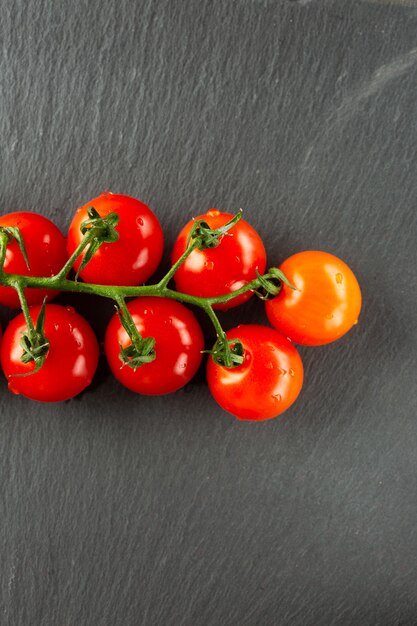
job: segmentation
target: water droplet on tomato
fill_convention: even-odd
[[[235,259],[237,262],[238,263],[242,262],[241,261],[240,257],[236,255],[235,258]]]
[[[334,316],[333,314],[328,314],[325,316],[327,320],[332,320]]]
[[[265,365],[266,368],[269,369],[273,369],[274,365],[272,362],[266,362]]]
[[[273,394],[272,397],[273,398],[275,402],[280,402],[281,400],[281,394],[277,393],[279,394]]]
[[[343,275],[339,272],[337,272],[335,278],[336,278],[336,282],[339,284],[341,284],[343,281]]]
[[[136,220],[137,225],[139,228],[143,226],[144,225],[144,221],[141,217],[137,217]]]
[[[291,367],[289,370],[289,375],[292,377],[294,377],[295,373],[293,369]]]
[[[214,267],[214,262],[212,261],[206,261],[204,265],[204,267],[208,270],[212,270]]]

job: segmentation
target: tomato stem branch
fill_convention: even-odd
[[[8,242],[8,238],[7,234],[3,231],[0,231],[0,274],[1,276],[4,272],[4,266],[6,255]]]
[[[125,298],[121,295],[116,295],[115,298],[120,313],[123,317],[125,323],[124,325],[133,344],[136,345],[139,345],[143,339],[138,331],[130,313],[126,304]]]
[[[31,340],[35,340],[36,334],[35,327],[32,319],[27,301],[24,292],[24,288],[22,282],[16,279],[15,282],[12,286],[16,289],[19,299],[23,315],[28,329],[28,333]]]
[[[157,285],[160,289],[164,289],[168,284],[176,272],[179,268],[190,255],[199,245],[199,240],[193,240],[188,246],[184,252]]]
[[[54,276],[50,280],[54,283],[59,283],[66,278],[71,269],[78,258],[84,250],[91,242],[94,238],[96,234],[92,228],[84,236],[80,243],[59,272]],[[59,289],[59,287],[55,287]]]
[[[126,365],[135,370],[143,364],[152,362],[156,357],[156,353],[154,348],[156,340],[152,337],[142,338],[130,313],[123,296],[117,295],[115,298],[118,308],[119,319],[123,327],[131,340],[131,344],[125,347],[120,346],[119,358],[123,365]]]
[[[212,323],[217,335],[217,340],[213,355],[217,355],[228,368],[241,361],[241,356],[228,340],[214,309],[216,304],[225,304],[248,291],[255,291],[259,297],[268,297],[279,292],[281,275],[277,276],[273,267],[265,276],[260,275],[237,290],[217,297],[205,298],[178,292],[167,287],[170,281],[181,266],[194,250],[218,246],[221,240],[241,217],[241,212],[223,227],[212,230],[205,222],[197,221],[185,251],[158,284],[139,286],[102,285],[82,282],[66,278],[76,261],[89,246],[81,266],[85,265],[102,243],[115,241],[118,235],[115,229],[116,222],[113,213],[102,219],[92,208],[90,219],[83,223],[82,230],[84,237],[59,272],[51,277],[23,276],[5,273],[3,268],[8,242],[8,234],[0,230],[0,285],[12,287],[17,290],[22,310],[27,324],[28,352],[32,357],[31,346],[38,350],[43,349],[45,340],[42,330],[35,329],[24,293],[25,288],[54,289],[60,291],[87,293],[112,299],[116,302],[120,319],[131,341],[130,346],[120,349],[120,358],[122,363],[135,369],[144,363],[155,359],[154,339],[150,337],[143,339],[138,331],[126,304],[126,298],[144,296],[165,297],[199,307],[205,311]]]
[[[218,318],[213,309],[211,305],[209,305],[202,307],[208,316],[212,323],[216,331],[217,336],[217,340],[216,344],[221,346],[221,350],[224,361],[224,365],[227,367],[232,367],[233,365],[231,350],[225,333]]]

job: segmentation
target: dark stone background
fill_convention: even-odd
[[[106,189],[131,194],[149,203],[164,225],[168,252],[181,224],[208,207],[245,208],[245,215],[265,239],[271,265],[300,249],[317,248],[336,253],[353,267],[363,287],[364,305],[359,325],[344,339],[329,347],[301,350],[306,366],[305,388],[298,402],[282,419],[256,425],[237,422],[214,405],[201,374],[187,389],[170,397],[142,398],[119,387],[102,363],[94,388],[67,404],[46,406],[9,395],[3,380],[0,391],[0,430],[1,626],[238,626],[417,625],[417,469],[416,300],[417,3],[248,0],[75,0],[0,0],[0,203],[2,213],[23,209],[40,211],[66,229],[76,207]],[[67,296],[102,335],[112,308],[88,298]],[[265,320],[260,303],[252,302],[222,317],[227,328],[239,321]]]

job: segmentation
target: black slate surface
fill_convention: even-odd
[[[416,297],[417,3],[248,0],[122,1],[0,0],[0,204],[2,213],[23,209],[39,211],[67,229],[74,208],[106,189],[137,196],[150,204],[162,221],[167,241],[165,261],[180,225],[206,208],[245,209],[246,216],[266,240],[270,265],[301,249],[318,248],[338,254],[353,267],[363,287],[364,305],[359,325],[346,338],[329,347],[301,350],[306,368],[305,388],[298,402],[282,419],[255,425],[239,423],[216,407],[200,375],[186,390],[165,398],[140,398],[118,386],[102,363],[93,389],[63,405],[40,405],[9,395],[3,380],[0,393],[0,498],[1,626],[238,626],[417,625],[417,472]],[[72,300],[101,336],[112,309],[87,298],[64,296],[61,301]],[[227,328],[239,321],[265,320],[260,303],[252,302],[221,317]],[[0,311],[3,324],[10,314]]]

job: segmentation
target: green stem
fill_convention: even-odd
[[[8,238],[7,234],[3,231],[0,231],[0,274],[4,274],[4,264],[6,256],[8,242]]]
[[[199,240],[194,240],[186,249],[184,252],[157,285],[159,288],[163,289],[167,286],[171,279],[179,268],[190,255],[199,245]]]
[[[132,343],[138,347],[142,341],[142,337],[138,331],[131,315],[126,304],[125,298],[121,294],[116,294],[114,298],[119,308],[128,327],[128,333]]]
[[[145,296],[165,297],[176,300],[205,309],[207,305],[211,307],[215,304],[226,303],[246,291],[257,289],[260,285],[259,279],[255,279],[238,290],[218,297],[206,298],[194,296],[163,287],[158,284],[139,286],[117,286],[78,282],[64,278],[58,278],[58,274],[52,277],[23,276],[12,274],[4,274],[0,279],[0,285],[14,287],[18,283],[25,288],[53,289],[65,292],[74,292],[95,295],[115,300],[119,297],[125,298]]]
[[[92,229],[88,231],[79,244],[60,271],[50,279],[52,282],[57,283],[65,279],[68,274],[73,266],[75,262],[85,249],[91,242],[95,238],[96,233],[93,227]],[[54,287],[56,289],[60,287]]]
[[[218,318],[213,309],[211,305],[207,305],[202,307],[208,316],[212,323],[216,331],[217,336],[219,341],[222,343],[223,347],[224,365],[227,367],[232,367],[233,363],[232,360],[230,347],[225,333]]]
[[[35,327],[32,319],[27,301],[24,292],[24,287],[22,283],[23,281],[16,280],[14,284],[12,285],[17,291],[21,307],[25,320],[28,330],[28,334],[31,340],[36,343],[37,339]]]
[[[259,288],[261,284],[258,278],[257,278],[244,285],[239,289],[230,293],[224,294],[225,295],[210,298],[206,298],[205,301],[212,306],[218,304],[224,304],[228,302],[236,297],[249,291],[253,291]]]

